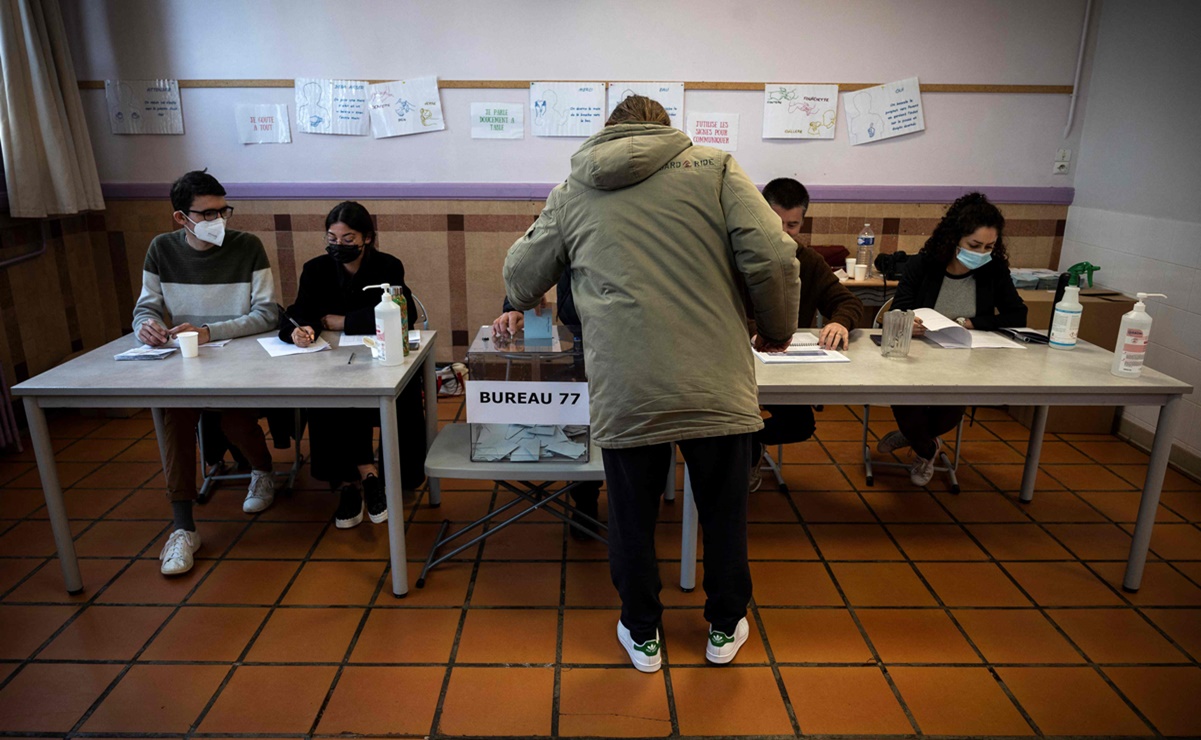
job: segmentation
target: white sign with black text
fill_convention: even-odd
[[[565,425],[589,424],[589,405],[588,384],[584,382],[567,382],[485,381],[469,380],[465,383],[467,398],[467,421],[472,424],[483,423]]]

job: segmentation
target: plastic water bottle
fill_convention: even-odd
[[[875,236],[870,226],[870,223],[865,223],[863,229],[859,234],[857,238],[857,244],[858,248],[856,260],[856,264],[867,265],[867,276],[870,277],[873,273],[873,267]]]

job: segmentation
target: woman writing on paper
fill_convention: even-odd
[[[332,208],[326,219],[326,253],[304,264],[296,300],[286,311],[279,328],[279,339],[305,348],[324,330],[355,335],[375,334],[374,309],[379,300],[379,290],[363,291],[365,286],[386,283],[403,288],[407,301],[410,326],[417,319],[415,305],[406,281],[402,261],[378,249],[372,216],[357,202],[345,201]],[[350,528],[362,522],[364,508],[373,523],[382,523],[388,519],[384,485],[374,458],[373,429],[380,424],[378,410],[315,408],[308,410],[312,475],[341,493],[335,520],[337,528]],[[398,419],[406,443],[400,451],[403,475],[402,487],[407,494],[424,482],[425,430],[421,384],[414,380],[397,399]],[[366,348],[360,348],[363,359],[370,358]],[[287,319],[295,319],[299,329]]]
[[[1026,325],[1027,309],[1011,281],[1003,237],[1004,216],[982,193],[965,194],[952,204],[916,257],[910,261],[899,283],[892,308],[903,310],[930,308],[968,328],[985,330]],[[893,412],[899,428],[879,440],[877,450],[884,454],[909,446],[915,455],[909,476],[915,485],[924,486],[931,480],[942,443],[939,437],[957,427],[964,412],[964,406],[893,406]],[[914,335],[925,333],[920,318],[915,320]]]

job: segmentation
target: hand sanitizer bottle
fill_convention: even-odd
[[[400,309],[392,299],[390,284],[364,286],[363,291],[374,288],[382,290],[381,300],[374,310],[376,331],[376,343],[380,365],[393,366],[403,365],[405,358],[403,348],[407,341]]]
[[[1077,336],[1083,308],[1079,301],[1079,284],[1069,284],[1065,289],[1064,297],[1054,308],[1052,324],[1049,339],[1049,346],[1054,349],[1067,350],[1074,349],[1077,343]],[[1074,276],[1074,281],[1078,276]]]
[[[1120,326],[1111,369],[1111,373],[1116,376],[1134,378],[1140,376],[1144,365],[1145,355],[1150,336],[1153,319],[1146,311],[1144,299],[1154,296],[1167,298],[1163,293],[1136,293],[1137,299],[1132,311],[1123,315]]]

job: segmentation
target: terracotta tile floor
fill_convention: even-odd
[[[833,406],[818,415],[818,439],[784,449],[788,496],[767,479],[749,503],[751,564],[756,596],[750,610],[752,635],[733,666],[704,665],[703,594],[679,592],[680,503],[663,505],[658,537],[663,582],[665,669],[652,677],[634,672],[612,634],[619,612],[602,545],[576,542],[550,517],[532,517],[433,571],[426,587],[398,600],[389,595],[386,527],[333,528],[334,499],[303,470],[294,491],[256,518],[241,514],[239,492],[229,485],[196,511],[205,543],[192,574],[174,580],[160,576],[156,557],[168,528],[150,416],[110,419],[65,413],[50,420],[87,591],[73,598],[64,593],[31,451],[0,456],[0,736],[115,737],[563,736],[618,737],[955,735],[970,736],[1201,735],[1201,485],[1169,471],[1142,590],[1132,595],[1119,589],[1147,456],[1113,436],[1048,434],[1035,501],[1017,502],[1026,436],[1002,409],[981,409],[965,437],[961,495],[951,495],[938,477],[927,489],[914,489],[901,472],[882,471],[868,488],[857,464],[860,409]],[[510,499],[487,482],[445,481],[441,508],[419,504],[406,510],[411,583],[444,518],[460,526]],[[873,409],[873,436],[890,430],[887,409]],[[439,405],[443,424],[461,416],[458,400]]]

